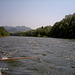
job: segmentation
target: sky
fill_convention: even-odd
[[[75,0],[0,0],[0,26],[14,26],[12,27],[19,26],[24,26],[29,27],[33,29],[34,29],[38,28],[42,26],[46,26],[50,25],[53,26],[55,22],[59,22],[61,20],[67,15],[75,13]]]

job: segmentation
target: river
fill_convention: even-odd
[[[64,39],[50,38],[28,37],[11,36],[9,37],[0,37],[0,58],[4,57],[5,56],[9,58],[22,57],[37,57],[39,58],[25,59],[10,60],[6,61],[0,61],[0,68],[2,72],[2,75],[75,75],[75,39]]]

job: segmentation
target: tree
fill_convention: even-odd
[[[10,36],[9,35],[9,33],[4,27],[0,27],[0,37]]]

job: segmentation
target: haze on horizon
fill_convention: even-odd
[[[75,0],[0,0],[0,26],[25,26],[29,27],[33,29],[43,26],[52,25],[56,22],[60,21],[61,20],[66,16],[64,15],[67,15],[75,13]]]

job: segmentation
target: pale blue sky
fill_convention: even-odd
[[[52,25],[56,22],[62,20],[65,16],[66,15],[75,13],[75,0],[0,0],[0,26],[26,26],[34,29],[42,26]]]

